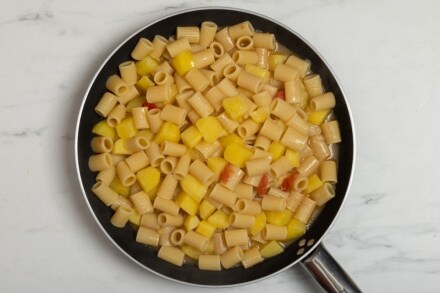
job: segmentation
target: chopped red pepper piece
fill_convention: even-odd
[[[222,171],[220,175],[220,180],[222,183],[226,183],[230,178],[230,177],[232,174],[232,169],[231,164],[228,163]]]
[[[262,177],[258,186],[257,192],[260,197],[262,197],[266,195],[266,191],[268,183],[268,177],[265,173]]]
[[[149,111],[150,110],[155,109],[157,108],[156,104],[152,103],[145,102],[141,105],[144,107],[147,107]]]
[[[284,179],[281,185],[281,190],[284,191],[290,191],[296,178],[296,174],[292,174]]]
[[[279,98],[285,100],[285,94],[284,90],[278,90],[275,95],[275,98]]]

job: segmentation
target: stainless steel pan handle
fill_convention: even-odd
[[[327,292],[348,292],[346,293],[362,292],[351,278],[328,252],[321,243],[309,256],[302,261],[302,264],[306,269],[319,283]]]

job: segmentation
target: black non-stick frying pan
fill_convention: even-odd
[[[228,8],[199,8],[176,13],[149,24],[132,35],[113,51],[98,71],[87,90],[79,114],[76,133],[76,158],[78,174],[83,193],[92,213],[102,229],[112,242],[133,261],[152,272],[173,280],[195,285],[208,286],[228,286],[242,284],[258,280],[272,275],[298,263],[302,263],[318,280],[325,289],[332,292],[356,292],[360,291],[322,246],[321,241],[335,220],[341,209],[346,198],[354,167],[355,145],[353,123],[348,105],[340,85],[328,65],[316,50],[294,31],[276,21],[252,12]],[[340,146],[339,153],[338,182],[336,186],[336,195],[326,206],[304,235],[286,248],[285,252],[248,269],[238,267],[218,272],[199,270],[195,264],[185,264],[180,268],[157,258],[157,251],[135,241],[135,231],[128,225],[122,229],[110,225],[110,218],[113,212],[100,201],[91,191],[96,175],[88,169],[88,159],[92,152],[90,145],[92,137],[91,129],[101,118],[94,112],[94,108],[105,91],[106,80],[110,75],[118,73],[118,64],[130,59],[130,54],[140,37],[151,39],[157,34],[165,36],[175,35],[176,26],[198,26],[204,21],[210,20],[221,26],[227,26],[249,20],[257,30],[274,33],[277,41],[293,51],[301,57],[311,61],[313,72],[320,74],[325,89],[333,92],[337,100],[334,112],[339,122],[343,141]]]

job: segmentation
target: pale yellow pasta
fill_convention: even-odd
[[[194,110],[192,110],[188,112],[187,116],[193,125],[195,125],[197,121],[201,118],[203,118]]]
[[[160,70],[158,72],[157,70],[153,76],[153,81],[158,85],[170,85],[174,83],[174,79],[172,75],[170,73]]]
[[[150,147],[145,151],[149,161],[152,167],[157,167],[159,166],[161,162],[165,157],[160,151],[160,148],[158,144],[154,142],[150,142]]]
[[[180,246],[183,244],[183,240],[186,233],[184,229],[176,229],[172,231],[170,235],[170,240],[172,244],[176,246]]]
[[[227,251],[221,255],[221,263],[223,267],[227,269],[232,267],[238,263],[242,260],[244,255],[243,252],[242,248],[239,246],[235,246]]]
[[[128,61],[121,63],[119,66],[119,70],[121,78],[121,79],[129,85],[134,85],[137,81],[137,75],[135,63],[132,61]]]
[[[249,137],[256,134],[259,130],[261,126],[253,120],[252,119],[248,119],[241,123],[237,129],[237,132],[240,137],[245,138]]]
[[[160,103],[167,102],[170,100],[171,96],[171,90],[169,85],[160,85],[156,86],[152,86],[147,89],[146,95],[146,99],[148,103]]]
[[[130,200],[127,198],[121,195],[118,195],[116,202],[111,205],[111,209],[115,211],[119,208],[122,207],[127,207],[131,209],[132,211],[133,207],[133,206]],[[131,214],[130,215],[131,217]]]
[[[261,91],[262,85],[262,79],[252,74],[245,71],[241,71],[237,79],[237,85],[244,88],[245,89],[250,91],[253,93],[257,93]]]
[[[295,212],[294,217],[295,218],[302,222],[306,224],[308,223],[314,211],[316,206],[316,202],[312,199],[306,196],[304,196],[300,204]]]
[[[116,164],[123,160],[124,160],[124,156],[120,155],[111,154],[112,165],[115,166],[116,166]]]
[[[307,94],[305,90],[305,88],[301,80],[297,80],[293,81],[289,81],[284,83],[285,94],[285,98],[286,102],[293,104],[301,105],[305,102],[307,98]]]
[[[191,49],[190,44],[188,38],[184,37],[180,38],[179,38],[176,40],[167,44],[166,48],[171,57],[175,57],[176,56],[180,53],[186,51],[190,51]]]
[[[93,155],[89,157],[88,163],[89,169],[93,171],[93,172],[100,171],[111,168],[113,166],[112,162],[112,158],[109,153],[100,153],[102,154]]]
[[[173,215],[166,213],[160,213],[157,218],[158,224],[162,226],[166,226],[179,227],[183,224],[183,216],[180,214]],[[155,201],[156,202],[158,196]]]
[[[305,195],[297,191],[293,190],[294,191],[291,191],[286,201],[286,208],[287,208],[294,213],[299,206],[301,202]]]
[[[136,242],[137,242],[148,245],[155,246],[155,247],[159,245],[159,241],[160,235],[157,231],[146,227],[140,226],[136,235]]]
[[[200,39],[200,31],[199,27],[195,26],[187,26],[185,27],[177,27],[176,34],[177,39],[186,38],[189,42],[190,43],[195,44],[199,43]]]
[[[297,176],[294,181],[293,186],[293,190],[296,191],[300,192],[306,190],[308,186],[308,178],[303,175],[299,176]]]
[[[225,130],[229,133],[233,133],[239,126],[239,123],[236,121],[232,119],[224,112],[222,113],[216,117],[217,119]]]
[[[96,177],[96,182],[101,181],[107,185],[110,185],[111,183],[114,179],[116,175],[116,172],[115,167],[111,167],[111,168],[100,171],[99,172]]]
[[[131,195],[130,196],[130,200],[132,201],[135,208],[138,214],[141,215],[152,212],[153,210],[153,206],[149,197],[148,194],[143,191],[140,191],[136,193]]]
[[[220,77],[224,76],[223,75],[223,71],[226,66],[234,63],[234,61],[229,54],[225,53],[213,63],[210,66],[211,69],[219,74]]]
[[[231,247],[245,245],[248,243],[249,239],[248,233],[246,229],[232,229],[230,230],[226,230],[224,233],[225,242],[228,247]]]
[[[269,50],[274,50],[276,46],[275,34],[265,33],[255,33],[253,36],[254,46],[256,47],[265,48]]]
[[[328,182],[324,182],[322,186],[316,190],[312,192],[311,191],[310,197],[315,201],[317,206],[322,206],[334,197],[335,197],[335,190],[332,184]]]
[[[262,231],[262,237],[266,240],[276,240],[281,241],[286,239],[287,237],[287,226],[279,226],[270,224],[266,224],[263,230]]]
[[[258,187],[260,183],[261,179],[263,175],[251,176],[246,175],[243,179],[243,183],[245,183],[254,187]]]
[[[183,154],[179,159],[173,171],[173,175],[178,179],[181,180],[187,176],[191,160],[188,154]]]
[[[267,91],[271,98],[273,98],[277,92],[278,90],[278,88],[274,86],[269,84],[265,84],[263,83],[262,87],[262,91]]]
[[[91,142],[91,147],[93,152],[98,153],[110,152],[112,150],[113,146],[113,141],[111,138],[107,137],[94,137]]]
[[[335,98],[332,92],[328,92],[314,97],[310,100],[310,104],[309,106],[311,111],[315,112],[334,108],[334,107],[336,103]]]
[[[329,148],[326,144],[323,135],[317,135],[312,137],[311,136],[309,143],[310,146],[313,151],[313,153],[318,160],[322,161],[330,157],[331,153]]]
[[[251,199],[241,198],[239,199],[238,199],[235,206],[235,210],[239,213],[241,213],[249,215],[257,215],[261,213],[261,204],[258,202]]]
[[[208,21],[203,21],[200,28],[200,33],[199,44],[205,47],[209,46],[214,40],[218,26],[214,22]]]
[[[313,153],[313,151],[307,143],[304,148],[300,151],[300,156],[301,160],[303,160],[308,157],[312,155]]]
[[[200,254],[198,261],[198,265],[199,269],[204,270],[216,271],[220,271],[221,269],[220,255],[213,254],[207,255],[209,254],[202,254],[201,256]]]
[[[180,96],[187,97],[187,95],[183,95],[184,93],[191,92],[192,90],[192,88],[190,84],[181,76],[177,73],[175,73],[174,76],[174,81],[177,87],[179,94],[181,94]],[[177,102],[179,105],[179,106],[188,110],[188,108],[183,106],[179,100],[179,96],[178,94],[176,97]]]
[[[130,138],[125,141],[125,146],[127,150],[131,153],[138,152],[136,151],[144,150],[148,149],[150,145],[150,141],[145,137],[141,136],[135,136],[131,138]]]
[[[309,176],[316,172],[318,169],[319,165],[319,161],[314,155],[310,155],[302,161],[300,165],[297,169],[298,172],[303,176]]]
[[[264,69],[268,68],[269,57],[269,53],[268,49],[264,48],[255,48],[255,50],[257,54],[258,59],[256,65],[261,68],[265,68]],[[268,81],[263,80],[263,82],[265,82],[266,83]]]
[[[150,128],[153,133],[157,133],[161,127],[163,123],[162,119],[160,118],[161,112],[161,110],[159,109],[151,109],[153,110],[148,110],[147,114],[147,118]]]
[[[232,191],[237,194],[237,198],[240,199],[254,199],[253,187],[250,185],[243,183],[238,183],[234,190]]]
[[[186,153],[187,149],[185,145],[181,144],[174,143],[172,142],[166,141],[164,142],[163,142],[160,148],[161,153],[166,156],[170,156],[179,157]]]
[[[231,165],[230,168],[231,169],[230,172],[228,180],[225,182],[221,182],[221,184],[230,190],[234,190],[240,182],[241,182],[245,175],[245,173],[243,170],[236,166]]]
[[[205,90],[209,85],[209,80],[196,68],[192,68],[192,69],[188,71],[185,75],[185,79],[192,87],[196,92],[200,92]]]
[[[184,243],[189,246],[194,248],[202,252],[204,252],[208,246],[209,244],[209,238],[198,233],[199,232],[192,231],[188,231],[185,235],[184,239]]]
[[[196,68],[201,69],[209,66],[215,62],[214,52],[213,49],[206,49],[199,52],[192,54],[194,64]]]
[[[292,169],[292,166],[289,160],[286,156],[282,156],[270,165],[270,172],[271,176],[278,178],[279,177],[282,175],[286,174],[288,172]]]
[[[222,73],[223,73],[224,77],[225,77],[234,82],[236,82],[238,78],[238,76],[243,69],[241,67],[234,63],[232,63],[225,66]]]
[[[185,120],[187,114],[187,110],[186,109],[174,106],[174,105],[169,104],[165,106],[164,107],[160,114],[160,118],[164,121],[168,121],[173,123],[177,125],[182,125]]]
[[[322,134],[322,130],[320,126],[319,125],[309,124],[308,127],[308,135],[311,137]]]
[[[192,54],[200,52],[206,49],[206,47],[202,46],[199,44],[194,44],[192,43],[190,44],[191,48],[191,52]]]
[[[279,81],[281,82],[285,82],[297,80],[299,76],[299,71],[296,69],[285,64],[281,63],[280,62],[275,69],[274,74],[274,78]]]
[[[224,28],[218,31],[215,36],[215,40],[221,44],[225,52],[229,51],[234,48],[234,44],[233,40],[230,35],[227,27],[224,27]]]
[[[341,142],[341,137],[340,133],[339,124],[337,120],[333,120],[325,123],[321,125],[322,132],[324,136],[326,144],[328,144],[328,145]]]
[[[267,193],[267,195],[275,196],[280,197],[287,198],[289,195],[289,193],[280,189],[275,187],[271,187]]]
[[[247,112],[244,117],[244,118],[248,118],[248,113],[249,113],[257,109],[257,105],[254,103],[252,101],[249,97],[243,95],[239,95],[240,99],[246,104],[247,108]]]
[[[296,108],[292,116],[286,123],[287,126],[291,127],[301,133],[305,135],[310,134],[310,124],[306,121],[307,114],[301,109]]]
[[[281,99],[274,99],[271,104],[270,107],[271,113],[279,118],[284,121],[288,121],[296,112],[296,108],[288,103]]]
[[[116,166],[116,173],[118,176],[123,186],[129,186],[135,183],[136,179],[135,175],[128,165],[125,161],[120,161]]]
[[[287,129],[281,139],[280,142],[284,145],[292,149],[297,151],[301,151],[306,145],[307,144],[308,136],[299,132],[291,127],[287,127]]]
[[[168,231],[159,231],[160,236],[159,239],[159,245],[163,247],[166,246],[170,247],[172,245],[171,241],[170,236],[171,233]]]
[[[329,160],[321,162],[319,171],[319,175],[320,179],[324,182],[337,183],[337,166],[336,161],[332,160]],[[99,173],[104,172],[106,171],[102,171]]]
[[[179,209],[180,209],[176,202],[170,199],[168,199],[157,196],[154,200],[153,205],[153,207],[157,210],[161,211],[170,215],[174,216],[178,215]]]
[[[213,199],[231,208],[234,207],[237,196],[234,192],[225,187],[220,184],[217,183],[211,191],[209,195],[209,198]]]
[[[189,98],[194,95],[195,92],[191,89],[193,88],[188,84],[189,88],[189,90],[182,93],[176,95],[176,101],[179,107],[183,109],[187,110],[187,117],[189,112],[193,111],[192,107],[188,102],[188,98]]]
[[[221,110],[222,106],[222,101],[227,97],[217,86],[213,86],[204,94],[205,98],[213,108],[215,112],[217,112]]]
[[[261,202],[261,206],[262,210],[267,211],[283,211],[286,207],[286,198],[275,196],[268,195],[264,196]]]
[[[259,247],[255,246],[245,251],[243,256],[242,263],[244,267],[246,269],[255,265],[263,261],[264,260],[259,251]]]
[[[184,260],[185,254],[181,249],[171,246],[161,246],[157,255],[160,258],[168,262],[177,266],[182,266]]]
[[[247,161],[245,166],[247,175],[249,176],[253,176],[262,175],[271,171],[270,159],[266,158],[262,158],[250,160]]]
[[[229,27],[229,34],[233,40],[235,40],[242,36],[253,36],[255,31],[252,25],[249,21],[245,21],[240,23],[239,23]]]
[[[252,50],[254,47],[254,43],[252,37],[248,36],[242,36],[238,38],[235,43],[238,50]]]
[[[140,225],[143,227],[152,229],[157,230],[161,227],[160,226],[157,220],[157,214],[155,213],[150,213],[148,214],[144,214],[141,216],[141,220]]]
[[[145,58],[153,49],[153,43],[149,40],[145,38],[140,38],[138,42],[135,47],[131,53],[131,57],[136,60],[141,60]]]
[[[225,54],[225,51],[222,44],[218,42],[214,41],[209,46],[210,49],[213,50],[213,54],[215,58],[219,58]]]
[[[107,122],[109,126],[114,127],[120,123],[125,117],[126,113],[126,109],[124,105],[118,104],[111,110],[107,117]]]
[[[256,138],[254,145],[254,146],[256,149],[260,149],[264,151],[267,151],[271,143],[271,140],[265,136],[261,134],[261,131],[260,133]]]
[[[273,158],[273,154],[267,151],[265,151],[261,149],[255,148],[254,151],[253,156],[252,154],[251,160],[260,159],[265,159],[269,161],[269,163],[271,162]]]
[[[302,59],[294,55],[292,55],[286,60],[285,64],[286,64],[299,70],[299,75],[302,79],[303,78],[309,73],[311,64],[310,61]]]
[[[211,70],[205,69],[200,69],[200,71],[209,81],[209,86],[214,86],[219,82],[219,78],[218,73],[215,72]]]
[[[194,95],[187,100],[188,102],[193,108],[201,117],[205,117],[208,116],[214,112],[214,110],[210,104],[206,99],[200,92],[196,92]]]
[[[236,213],[232,213],[230,216],[230,220],[231,226],[239,228],[251,228],[255,223],[255,216],[247,214]]]
[[[215,254],[220,255],[227,251],[227,246],[225,240],[224,233],[222,232],[217,232],[219,233],[214,233],[213,238],[214,246],[214,250]]]
[[[163,54],[166,49],[166,48],[168,41],[167,39],[162,36],[158,35],[156,35],[153,39],[152,43],[153,45],[153,49],[149,54],[151,57],[156,59],[159,60],[161,55]]]
[[[306,91],[309,97],[312,98],[316,96],[320,95],[324,93],[324,91],[320,75],[316,74],[313,74],[306,76],[303,80]]]
[[[157,192],[157,196],[167,199],[171,199],[175,196],[174,195],[178,182],[178,180],[171,174],[167,174],[161,184]]]
[[[138,129],[146,129],[150,128],[147,116],[148,108],[144,107],[134,107],[136,108],[132,108],[132,115],[135,126]]]
[[[165,72],[166,73],[170,75],[173,75],[175,70],[174,69],[170,64],[168,61],[164,61],[156,67],[153,71],[154,75],[159,71]]]
[[[283,126],[279,125],[272,120],[271,119],[267,119],[260,130],[260,135],[262,135],[273,141],[280,141],[285,129]]]
[[[257,64],[258,60],[258,56],[256,52],[254,51],[250,51],[236,50],[232,55],[232,59],[236,64],[241,65],[251,64],[253,65]]]
[[[194,160],[196,161],[193,161],[189,168],[189,173],[191,174],[197,179],[204,185],[208,186],[213,182],[214,182],[215,177],[215,173],[210,170],[206,165],[206,164],[199,160]]]
[[[116,105],[117,104],[117,100],[116,96],[109,92],[105,92],[104,95],[103,95],[95,108],[95,112],[99,114],[101,116],[105,118],[109,115],[110,111],[112,111]]]
[[[219,142],[217,141],[211,144],[204,141],[201,141],[201,142],[197,144],[194,148],[194,149],[199,157],[204,159],[205,160],[206,160],[214,154],[221,146]]]
[[[106,206],[110,206],[116,202],[118,198],[118,194],[110,188],[107,184],[102,181],[97,181],[92,187],[92,191]]]
[[[168,156],[161,160],[159,167],[160,171],[164,174],[169,175],[167,174],[172,174],[177,164],[177,158],[172,156]]]
[[[145,152],[143,151],[138,151],[131,155],[126,158],[125,157],[125,161],[132,171],[135,173],[144,168],[148,166],[149,162],[149,160]]]
[[[129,85],[128,88],[127,92],[124,95],[120,96],[117,97],[117,101],[121,104],[125,105],[126,104],[135,98],[139,95],[139,91],[137,89],[134,85]]]
[[[124,81],[117,75],[113,75],[109,77],[106,82],[106,88],[117,96],[121,96],[125,95],[128,91],[129,87],[129,84],[128,84]]]

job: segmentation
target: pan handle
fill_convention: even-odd
[[[302,260],[302,264],[305,268],[327,292],[348,292],[346,293],[362,292],[350,277],[330,254],[326,249],[323,244],[320,244],[312,253]]]

